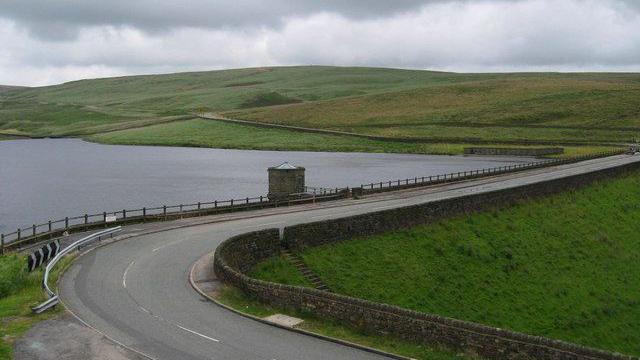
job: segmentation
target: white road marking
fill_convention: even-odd
[[[123,288],[126,288],[126,277],[129,270],[135,262],[135,260],[129,264],[125,270],[125,271],[122,278],[122,282]]]
[[[153,249],[152,252],[155,252],[166,247],[177,244],[185,240],[183,239],[181,239],[181,240],[168,243],[161,246]]]
[[[189,329],[176,324],[177,327],[183,330],[188,332],[206,339],[212,341],[216,342],[220,342],[220,340],[212,338]]]

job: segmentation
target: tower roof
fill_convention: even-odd
[[[276,167],[275,168],[275,169],[282,170],[288,170],[297,169],[297,167],[287,162],[285,162],[280,165]]]

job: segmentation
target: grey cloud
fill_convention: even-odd
[[[41,85],[88,77],[256,66],[309,64],[383,66],[464,71],[574,70],[640,70],[640,0],[433,0],[397,2],[377,0],[371,1],[325,1],[321,3],[309,1],[226,1],[210,2],[194,0],[188,5],[140,0],[127,4],[122,0],[108,2],[57,0],[54,6],[43,0],[4,0],[0,13],[0,43],[4,44],[0,61],[0,83]]]
[[[131,26],[144,31],[151,32],[167,30],[179,27],[195,27],[219,29],[245,27],[245,28],[276,27],[289,17],[297,17],[310,15],[322,12],[334,12],[350,18],[370,18],[390,16],[399,12],[414,10],[425,4],[446,0],[400,0],[396,1],[378,0],[353,0],[349,1],[331,0],[320,1],[306,0],[220,0],[216,1],[198,0],[185,1],[125,0],[62,0],[58,1],[42,0],[25,1],[17,0],[10,0],[0,8],[0,16],[26,26],[36,36],[47,39],[68,39],[74,36],[81,27],[96,25]]]

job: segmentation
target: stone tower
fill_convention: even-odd
[[[272,167],[268,168],[268,177],[269,181],[268,196],[270,201],[286,199],[289,194],[301,193],[305,191],[305,167],[297,167],[286,162],[276,167]]]

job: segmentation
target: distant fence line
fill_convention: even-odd
[[[381,192],[392,191],[471,179],[557,165],[567,164],[592,159],[622,154],[625,150],[619,150],[568,158],[543,160],[535,162],[444,174],[386,181],[364,184],[350,188],[323,188],[305,187],[305,193],[293,194],[287,200],[271,201],[264,196],[176,205],[128,209],[69,217],[21,228],[11,233],[0,234],[0,252],[7,250],[16,250],[23,246],[60,236],[66,233],[85,231],[97,228],[143,222],[162,221],[254,209],[302,204],[323,201],[328,201]]]

